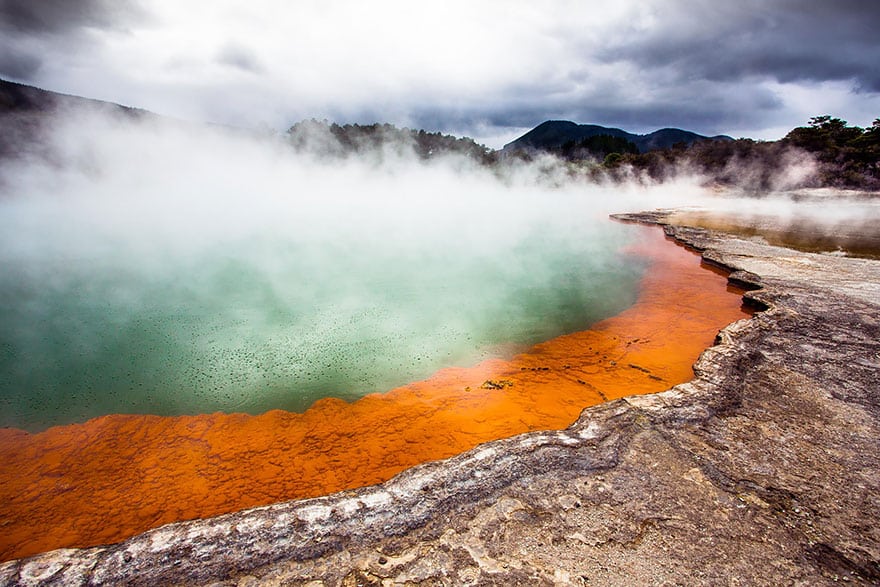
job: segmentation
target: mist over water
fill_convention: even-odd
[[[109,413],[188,414],[217,411],[258,413],[274,407],[300,411],[325,395],[350,399],[420,379],[445,366],[474,364],[479,359],[586,327],[631,305],[642,266],[622,251],[637,231],[606,221],[606,214],[621,204],[619,188],[547,187],[526,173],[502,179],[461,159],[420,163],[396,150],[361,159],[325,161],[291,152],[281,139],[146,120],[125,119],[94,113],[61,116],[52,127],[53,155],[2,168],[0,201],[0,425],[35,430]]]

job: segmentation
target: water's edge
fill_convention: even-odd
[[[743,297],[766,311],[724,328],[694,366],[695,379],[658,394],[628,398],[586,409],[575,424],[563,431],[532,433],[487,443],[454,458],[416,466],[383,484],[316,499],[282,503],[214,518],[165,526],[112,546],[52,552],[0,565],[2,584],[236,584],[314,579],[337,585],[348,578],[473,582],[481,577],[505,583],[537,579],[567,583],[580,574],[598,580],[625,577],[633,581],[662,577],[671,580],[701,576],[708,583],[734,575],[748,582],[806,581],[823,584],[832,576],[870,582],[880,579],[878,536],[862,531],[862,522],[880,516],[880,463],[874,449],[880,432],[880,408],[874,383],[880,351],[880,263],[807,254],[740,240],[705,230],[666,226],[667,234],[703,252],[704,258],[731,271],[730,280],[755,288]],[[663,224],[662,213],[622,216],[622,220]],[[855,486],[861,491],[840,493],[832,488]]]

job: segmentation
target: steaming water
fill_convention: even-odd
[[[448,243],[449,254],[425,242],[411,241],[409,248],[385,247],[356,235],[356,250],[331,246],[352,233],[317,243],[277,237],[245,239],[198,255],[170,257],[144,271],[145,258],[122,248],[89,257],[71,241],[66,259],[54,263],[55,255],[14,264],[15,277],[0,280],[4,349],[3,418],[35,430],[51,422],[85,418],[92,413],[128,411],[170,413],[277,407],[298,408],[327,393],[354,393],[414,379],[459,356],[466,363],[485,343],[545,337],[600,310],[589,294],[627,282],[633,272],[607,272],[601,260],[619,261],[611,245],[583,245],[538,231],[525,240],[481,250]],[[47,436],[56,449],[40,452],[38,444],[10,441],[6,449],[26,446],[25,454],[49,455],[24,468],[31,473],[26,483],[9,483],[16,472],[7,465],[3,487],[26,487],[5,505],[6,518],[19,523],[5,528],[3,546],[7,559],[53,548],[114,542],[158,524],[376,482],[378,476],[412,461],[378,457],[366,468],[350,459],[382,446],[382,435],[359,439],[347,450],[326,425],[307,445],[323,444],[332,461],[347,472],[337,477],[317,451],[281,451],[295,484],[273,482],[270,494],[253,484],[242,491],[241,478],[266,479],[265,470],[250,474],[255,461],[246,456],[268,436],[260,433],[234,448],[213,437],[211,455],[193,454],[194,459],[162,459],[162,446],[176,457],[192,448],[195,436],[156,440],[161,423],[135,430],[138,439],[153,438],[158,445],[139,444],[147,456],[139,459],[111,458],[127,440],[100,425],[85,428],[96,439],[85,452],[74,434]],[[591,235],[621,244],[628,227],[608,226]],[[72,521],[56,507],[58,487],[74,488],[62,498],[70,511],[81,514]],[[436,455],[471,439],[448,435],[433,449]],[[179,492],[154,490],[166,479],[180,481]],[[237,435],[246,427],[224,423],[211,429]],[[627,296],[613,290],[598,292],[613,297],[609,306],[622,304]],[[86,519],[92,503],[100,504],[98,518]],[[425,458],[432,450],[423,443],[414,452]],[[489,229],[494,241],[503,239],[503,231]],[[208,482],[212,491],[200,497],[196,493]],[[336,426],[352,422],[350,409]],[[107,477],[119,462],[121,475]],[[206,475],[193,481],[187,470]]]
[[[636,232],[597,215],[584,192],[505,184],[477,173],[407,163],[380,169],[367,165],[306,163],[249,142],[214,136],[207,155],[203,143],[166,150],[192,139],[178,133],[145,142],[143,129],[119,131],[114,127],[94,137],[88,151],[65,151],[69,165],[32,163],[7,178],[0,211],[0,425],[35,430],[109,413],[187,414],[217,411],[258,413],[273,408],[301,411],[325,395],[351,399],[420,379],[445,366],[471,364],[490,355],[585,327],[632,304],[642,266],[620,251]]]
[[[111,259],[69,258],[37,265],[8,263],[0,282],[0,394],[2,398],[2,424],[34,429],[109,413],[173,414],[236,410],[257,413],[273,408],[301,410],[325,395],[350,398],[363,393],[380,391],[423,377],[442,366],[471,364],[503,343],[532,343],[584,327],[631,304],[638,274],[637,264],[622,262],[616,249],[624,243],[626,228],[608,224],[589,227],[582,242],[559,240],[548,234],[482,255],[459,257],[454,263],[430,250],[329,250],[290,239],[240,243],[236,251],[220,250],[182,262],[169,259],[162,272],[143,275],[124,254]],[[271,256],[275,269],[271,275],[252,261],[262,255]]]

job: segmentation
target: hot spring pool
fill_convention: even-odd
[[[580,329],[631,304],[642,266],[621,253],[634,231],[607,221],[602,199],[610,194],[568,185],[551,189],[530,179],[501,179],[485,171],[401,161],[377,165],[362,161],[327,163],[297,157],[274,143],[225,134],[100,121],[59,123],[54,160],[20,161],[0,173],[0,425],[35,431],[111,413],[170,415],[227,412],[259,413],[274,408],[301,411],[323,396],[352,399],[426,377],[443,366],[464,365]]]
[[[107,249],[90,255],[79,252],[5,259],[0,285],[0,425],[35,430],[110,413],[187,414],[241,411],[255,414],[275,408],[300,412],[325,395],[350,399],[420,379],[445,366],[471,364],[485,357],[586,327],[631,305],[642,266],[620,252],[632,230],[606,221],[583,226],[585,238],[578,240],[540,232],[477,251],[449,244],[443,252],[414,241],[398,249],[362,242],[302,242],[294,238],[252,239],[192,256],[170,256],[143,268],[137,256]]]

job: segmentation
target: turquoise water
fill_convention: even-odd
[[[459,160],[426,165],[395,157],[330,163],[293,155],[281,142],[218,130],[79,116],[62,118],[52,127],[53,157],[0,165],[0,425],[35,430],[110,413],[193,414],[217,411],[258,413],[275,408],[300,411],[325,395],[351,399],[427,377],[439,368],[471,363],[587,326],[632,304],[642,267],[620,251],[638,231],[608,221],[603,206],[616,206],[621,194],[581,185],[546,187],[547,169],[501,178]]]
[[[327,395],[351,399],[425,377],[443,366],[471,364],[511,343],[526,345],[585,327],[630,305],[641,269],[618,252],[633,229],[597,221],[583,239],[557,238],[542,232],[487,250],[438,251],[415,242],[400,250],[361,242],[335,247],[331,239],[318,243],[279,239],[251,239],[194,256],[164,259],[146,272],[133,265],[140,259],[118,254],[16,260],[7,257],[0,281],[0,424],[33,430],[110,413],[185,414],[240,411],[257,413],[274,408],[300,411]]]

